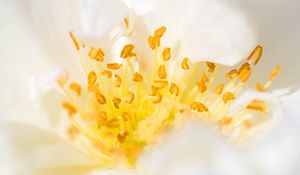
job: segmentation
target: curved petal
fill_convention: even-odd
[[[6,168],[13,168],[13,171],[18,172],[25,172],[23,174],[31,174],[34,172],[44,168],[49,169],[56,169],[75,166],[87,166],[91,168],[96,165],[96,160],[92,158],[81,152],[70,144],[66,143],[63,138],[62,138],[53,131],[45,129],[40,128],[33,125],[22,123],[10,122],[6,123],[6,127],[1,132],[5,133],[6,137],[6,140],[0,140],[8,145],[9,149],[9,157],[6,157],[6,160],[11,164]]]
[[[280,107],[274,110],[274,114],[277,119],[277,122],[274,122],[271,128],[269,128],[265,134],[249,144],[245,152],[247,159],[251,160],[256,168],[263,174],[281,175],[288,174],[296,174],[299,172],[300,150],[299,152],[300,140],[300,132],[299,128],[300,124],[299,116],[300,92],[299,90],[294,93],[289,95],[284,95],[278,98],[278,102],[280,102]]]
[[[198,124],[194,121],[189,121],[180,131],[171,133],[161,146],[156,146],[153,150],[149,150],[144,156],[139,163],[139,173],[147,175],[149,174],[166,175],[182,175],[187,174],[191,175],[204,174],[219,174],[223,175],[238,174],[251,174],[251,167],[247,167],[247,160],[243,160],[238,150],[234,146],[227,143],[224,139],[217,135],[207,128]]]
[[[244,14],[227,2],[218,0],[191,0],[187,1],[179,0],[174,1],[168,0],[161,1],[155,0],[149,1],[140,1],[136,0],[131,3],[133,9],[135,10],[136,14],[142,16],[145,24],[151,32],[160,26],[163,25],[167,26],[167,32],[162,42],[173,47],[178,42],[180,42],[181,50],[181,55],[182,57],[186,56],[195,61],[208,61],[215,62],[226,65],[233,65],[248,56],[248,55],[254,47],[256,43],[255,35]]]

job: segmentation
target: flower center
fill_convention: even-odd
[[[171,47],[164,48],[160,46],[160,42],[167,28],[163,26],[156,30],[148,39],[149,46],[153,53],[152,61],[153,65],[152,73],[148,74],[143,72],[134,44],[126,44],[120,52],[121,62],[110,62],[105,57],[105,51],[100,48],[79,44],[71,31],[70,36],[78,52],[85,53],[86,60],[80,60],[87,63],[84,68],[87,81],[83,83],[73,82],[68,83],[68,76],[64,75],[59,78],[58,82],[68,99],[61,105],[68,112],[70,124],[68,132],[71,139],[88,147],[91,154],[97,156],[103,166],[113,166],[125,160],[130,165],[134,165],[140,153],[144,147],[151,144],[164,130],[174,127],[176,120],[180,117],[192,115],[204,122],[213,123],[225,134],[231,137],[235,141],[247,137],[253,128],[265,121],[261,116],[267,113],[265,100],[253,99],[238,111],[231,113],[229,109],[233,101],[237,99],[243,87],[251,76],[252,69],[260,60],[262,53],[262,46],[257,46],[245,62],[239,68],[224,72],[224,66],[208,62],[191,63],[187,57],[180,59],[172,56]],[[280,66],[277,66],[270,76],[269,80],[265,85],[257,84],[257,89],[263,92],[267,91],[270,85],[280,70]],[[128,20],[125,20],[126,26],[128,26]]]

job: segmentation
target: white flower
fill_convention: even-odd
[[[271,126],[261,131],[259,127],[248,135],[261,133],[240,147],[234,145],[210,125],[198,124],[193,120],[187,120],[182,129],[172,131],[158,141],[158,146],[145,151],[137,165],[137,171],[127,169],[107,170],[99,169],[99,157],[91,156],[64,137],[66,120],[62,118],[62,112],[59,106],[63,98],[53,87],[57,77],[62,75],[66,70],[78,81],[85,81],[84,73],[77,73],[81,70],[78,58],[68,34],[71,30],[81,44],[94,45],[103,48],[107,57],[113,57],[126,41],[119,39],[129,34],[137,52],[141,58],[153,58],[146,39],[159,27],[166,26],[167,30],[161,42],[162,47],[172,47],[172,55],[177,58],[187,57],[194,61],[209,61],[231,66],[243,60],[252,50],[257,42],[255,35],[245,16],[238,10],[226,1],[212,0],[153,0],[149,1],[137,0],[123,2],[118,0],[108,1],[33,1],[23,2],[19,1],[1,2],[1,69],[1,82],[0,155],[0,174],[125,174],[296,174],[299,162],[299,122],[297,118],[299,99],[299,92],[296,85],[297,64],[287,63],[293,61],[293,53],[285,54],[291,45],[280,43],[296,41],[281,30],[287,30],[291,33],[299,27],[298,23],[290,28],[284,28],[282,23],[289,13],[285,12],[285,16],[278,18],[281,22],[273,23],[274,13],[269,16],[261,15],[267,8],[271,14],[268,1],[253,3],[240,1],[239,4],[251,13],[251,7],[259,9],[250,15],[256,21],[262,21],[257,28],[266,49],[266,57],[276,57],[270,62],[267,58],[258,69],[258,73],[266,70],[270,71],[277,61],[284,66],[284,71],[279,81],[287,83],[274,85],[283,89],[263,94],[248,90],[233,105],[239,107],[257,96],[273,105],[269,118],[272,119]],[[280,1],[272,2],[276,13],[285,3]],[[154,64],[148,59],[140,59],[141,65]],[[265,77],[256,73],[257,82],[263,82]],[[280,60],[278,56],[287,56],[287,61]],[[128,26],[124,25],[124,17],[129,21]],[[290,85],[294,85],[296,89],[286,89]],[[275,30],[277,35],[268,33]],[[280,34],[285,40],[279,40]],[[235,138],[233,133],[231,138]]]

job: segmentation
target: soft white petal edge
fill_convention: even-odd
[[[180,49],[182,58],[186,56],[195,61],[209,61],[227,65],[232,65],[236,64],[248,56],[257,43],[255,34],[247,18],[242,12],[227,1],[215,0],[152,0],[148,1],[144,0],[134,0],[130,1],[126,1],[127,5],[133,9],[138,16],[141,16],[144,23],[151,32],[162,25],[167,25],[167,32],[162,42],[169,46],[173,46],[179,42],[181,50]]]

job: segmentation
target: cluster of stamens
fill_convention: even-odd
[[[153,33],[148,39],[148,44],[153,53],[153,58],[147,58],[153,60],[153,74],[143,74],[140,70],[139,56],[133,44],[126,44],[120,52],[121,62],[111,62],[105,55],[105,50],[92,46],[88,47],[79,44],[71,31],[70,36],[77,50],[81,54],[85,52],[87,56],[88,67],[85,68],[87,80],[81,84],[69,81],[67,76],[62,76],[58,81],[67,98],[61,105],[68,113],[71,126],[68,130],[69,137],[75,141],[79,140],[87,146],[93,155],[97,155],[103,164],[109,166],[125,160],[133,166],[144,147],[151,144],[165,128],[172,128],[177,117],[182,116],[194,116],[205,122],[213,123],[223,132],[236,140],[243,138],[256,126],[264,120],[259,119],[267,113],[265,100],[253,99],[239,111],[233,114],[229,113],[230,104],[239,96],[242,86],[249,80],[253,68],[260,60],[262,53],[262,46],[257,46],[248,58],[246,62],[237,69],[230,70],[226,73],[218,73],[219,65],[211,62],[191,63],[187,57],[181,59],[172,57],[170,47],[164,48],[160,47],[160,41],[166,31],[166,27],[162,26]],[[266,85],[256,84],[258,91],[266,92],[279,71],[281,66],[277,66],[272,73]],[[170,61],[173,61],[182,74],[170,74]],[[217,77],[225,77],[220,80],[216,80]]]

